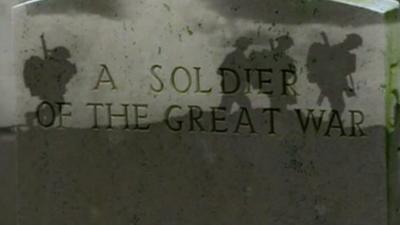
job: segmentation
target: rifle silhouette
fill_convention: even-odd
[[[44,59],[48,59],[49,57],[48,53],[49,51],[47,48],[46,42],[45,39],[44,34],[45,33],[41,34],[40,39],[41,37],[42,48],[44,55]]]
[[[330,45],[329,39],[328,38],[325,32],[321,32],[321,36],[323,40],[324,44],[325,45],[329,47]],[[320,106],[321,104],[322,106],[322,103],[325,97],[322,93],[323,92],[321,92],[318,98],[317,104]]]

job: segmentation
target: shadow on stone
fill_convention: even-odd
[[[23,74],[25,86],[30,90],[31,96],[38,97],[42,102],[60,103],[64,102],[64,96],[66,92],[66,86],[71,79],[76,75],[77,71],[75,64],[71,63],[69,60],[71,53],[66,47],[60,46],[50,50],[47,49],[44,33],[41,37],[44,56],[43,58],[39,56],[32,56],[25,62]],[[40,110],[43,111],[41,121],[45,124],[49,124],[49,119],[59,114],[59,111],[48,107],[45,104],[41,105],[47,109]],[[28,112],[26,115],[27,123],[28,125],[32,125],[36,113]]]
[[[362,44],[362,38],[357,34],[349,34],[343,42],[335,45],[331,45],[325,33],[322,33],[324,43],[316,43],[312,44],[309,51],[307,60],[308,76],[309,82],[317,84],[321,91],[321,93],[316,104],[321,105],[324,99],[327,98],[332,108],[337,110],[342,114],[345,108],[345,104],[344,93],[348,97],[355,97],[356,95],[355,85],[352,74],[356,72],[356,62],[357,58],[355,54],[351,53],[352,50],[359,48]]]

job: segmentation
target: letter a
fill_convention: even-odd
[[[113,79],[111,75],[107,65],[103,64],[101,64],[102,69],[100,73],[99,78],[97,82],[95,88],[94,86],[94,90],[98,90],[100,86],[100,84],[107,84],[107,83],[112,85],[112,90],[116,90],[117,88]],[[103,77],[106,73],[107,77],[108,78],[103,78]]]

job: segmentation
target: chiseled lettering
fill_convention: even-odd
[[[101,70],[98,80],[95,87],[94,86],[94,90],[98,90],[99,89],[101,84],[110,84],[112,88],[112,90],[116,90],[117,88],[117,87],[113,78],[107,65],[103,64],[99,65],[102,67]],[[106,75],[106,77],[103,76]]]

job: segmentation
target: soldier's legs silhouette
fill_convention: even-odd
[[[345,107],[345,103],[344,99],[343,92],[339,92],[335,93],[331,93],[331,94],[327,96],[331,106],[332,110],[335,110],[338,111],[341,115],[344,111]]]
[[[251,109],[252,107],[250,99],[245,95],[244,94],[242,95],[237,96],[236,100],[237,104],[241,107],[246,107],[247,109]]]
[[[251,102],[249,98],[245,95],[244,94],[242,95],[236,95],[230,96],[224,95],[222,98],[220,106],[226,108],[227,112],[231,112],[233,104],[236,103],[237,103],[239,107],[245,107],[249,109],[251,109]]]

